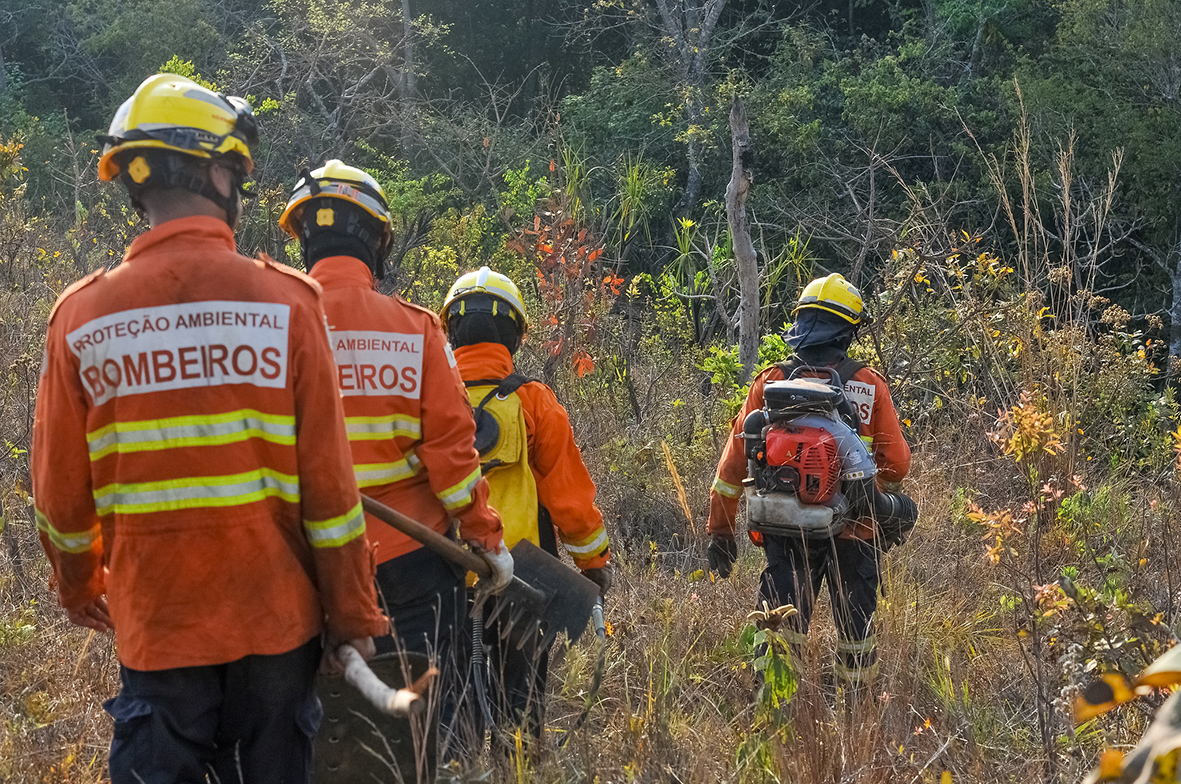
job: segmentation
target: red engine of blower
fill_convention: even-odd
[[[840,486],[842,468],[837,442],[829,432],[815,427],[798,427],[785,422],[772,427],[766,436],[765,459],[767,470],[773,477],[766,477],[778,485],[778,489],[797,494],[803,504],[825,504],[831,501]]]

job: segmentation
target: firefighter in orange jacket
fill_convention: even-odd
[[[390,216],[382,188],[368,173],[332,159],[320,168],[302,175],[280,220],[281,227],[300,241],[305,267],[322,288],[357,483],[364,493],[445,535],[450,531],[452,517],[459,520],[459,536],[486,558],[494,573],[492,591],[502,590],[511,579],[512,565],[497,512],[488,505],[488,484],[482,477],[474,441],[475,427],[454,359],[435,313],[376,291],[391,244]],[[445,748],[454,748],[450,734],[458,648],[453,642],[465,605],[464,573],[434,552],[381,521],[369,517],[368,534],[377,547],[377,584],[393,623],[393,635],[376,640],[379,653],[399,649],[430,655],[444,672],[442,682],[450,695],[442,700]]]
[[[509,278],[485,267],[461,276],[449,291],[442,310],[443,322],[476,416],[476,442],[492,491],[491,503],[500,511],[505,527],[505,542],[511,547],[525,538],[557,557],[559,539],[582,573],[596,583],[604,596],[613,582],[608,537],[595,501],[596,489],[575,442],[568,415],[547,385],[515,373],[513,358],[528,328],[524,304],[517,286]],[[521,650],[506,644],[497,623],[489,623],[489,633],[495,721],[525,726],[537,736],[543,728],[543,705],[549,652],[526,644]]]
[[[215,778],[256,783],[309,781],[311,744],[321,713],[312,684],[325,631],[330,645],[349,639],[365,656],[388,623],[377,607],[371,563],[317,284],[287,267],[238,255],[233,233],[240,214],[240,186],[250,171],[257,126],[246,101],[217,94],[180,76],[157,75],[147,79],[117,113],[104,144],[99,177],[121,180],[152,228],[133,242],[118,268],[94,273],[65,291],[51,313],[33,437],[35,507],[42,544],[51,561],[62,604],[75,624],[116,632],[123,690],[105,706],[115,720],[109,772],[114,784],[170,784]]]
[[[764,406],[764,384],[783,379],[798,366],[827,367],[837,370],[847,398],[857,412],[862,440],[868,444],[878,469],[877,483],[892,488],[903,480],[910,467],[910,450],[903,436],[887,384],[877,372],[849,358],[846,353],[861,326],[867,321],[861,294],[838,273],[808,283],[797,305],[797,320],[785,338],[795,351],[790,361],[765,369],[753,381],[746,401],[733,424],[711,491],[708,523],[710,568],[727,578],[737,555],[735,516],[747,468],[742,428],[748,414]],[[834,537],[816,539],[751,533],[751,540],[763,547],[768,562],[760,578],[759,601],[773,608],[792,603],[799,613],[789,619],[788,640],[801,645],[806,636],[820,582],[827,581],[839,637],[836,675],[852,687],[867,683],[877,669],[876,637],[873,632],[873,616],[876,611],[880,563],[884,550],[905,536],[909,529],[882,531],[872,518],[857,520]]]

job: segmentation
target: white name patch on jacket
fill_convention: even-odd
[[[277,303],[226,301],[206,301],[128,310],[110,314],[90,321],[66,335],[69,346],[80,362],[79,375],[96,406],[114,397],[169,390],[230,384],[248,384],[259,387],[285,388],[287,380],[289,321],[290,306]]]
[[[421,393],[423,335],[361,330],[330,330],[330,338],[337,365],[339,385],[343,396],[373,396],[396,395],[417,400]]]
[[[870,425],[877,388],[872,384],[854,380],[850,380],[844,384],[844,394],[856,410],[861,422],[866,425]]]

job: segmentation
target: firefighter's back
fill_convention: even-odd
[[[313,420],[325,413],[297,412],[292,364],[318,321],[316,284],[295,272],[236,254],[228,226],[207,217],[174,221],[134,242],[122,265],[87,281],[62,299],[52,319],[53,335],[73,357],[90,400],[85,424],[89,453],[88,476],[100,521],[110,532],[108,595],[113,615],[120,618],[120,655],[126,665],[150,670],[231,660],[253,653],[280,653],[301,644],[318,631],[322,612],[309,572],[310,554],[301,528],[299,471],[295,448],[297,413]],[[275,607],[284,607],[284,621],[275,624]]]

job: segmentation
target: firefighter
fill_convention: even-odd
[[[708,563],[712,571],[728,578],[737,555],[735,516],[747,468],[742,429],[748,413],[763,408],[765,383],[783,379],[803,365],[835,368],[860,423],[860,437],[869,447],[878,470],[877,484],[894,491],[910,469],[910,455],[886,381],[875,371],[848,357],[847,352],[858,331],[869,321],[860,293],[838,273],[811,282],[804,288],[795,312],[798,318],[785,337],[795,352],[789,361],[763,370],[753,381],[745,403],[735,419],[710,494]],[[788,620],[788,641],[797,645],[805,643],[816,595],[823,581],[827,581],[838,634],[837,679],[854,688],[868,684],[878,668],[873,619],[880,582],[881,559],[885,550],[907,532],[891,528],[883,531],[871,516],[853,521],[836,536],[816,539],[751,533],[752,541],[763,548],[768,562],[760,577],[759,601],[773,608],[792,603],[799,612]],[[909,508],[914,504],[899,494]]]
[[[559,538],[581,572],[599,586],[601,597],[613,584],[608,537],[595,501],[596,488],[583,461],[567,414],[548,385],[515,372],[513,358],[529,327],[521,294],[512,280],[485,267],[461,276],[450,289],[442,308],[443,323],[469,395],[477,425],[476,443],[491,489],[491,502],[504,520],[506,543],[511,547],[525,538],[557,558]],[[521,726],[538,738],[544,725],[544,697],[549,653],[536,644],[519,648],[506,642],[510,632],[503,619],[512,614],[504,611],[497,621],[488,620],[493,719],[499,725]]]
[[[488,504],[489,485],[482,477],[474,444],[475,427],[451,350],[434,312],[377,292],[391,244],[390,213],[381,186],[366,172],[333,159],[320,168],[302,175],[280,220],[281,227],[299,241],[305,267],[322,288],[357,483],[364,493],[443,534],[450,531],[452,517],[459,520],[459,536],[486,559],[494,573],[490,590],[499,592],[512,578],[512,560],[504,543],[499,515]],[[404,534],[374,518],[368,518],[368,534],[377,547],[377,585],[393,624],[393,634],[377,639],[378,653],[402,650],[429,655],[442,670],[444,726],[442,741],[449,754],[455,749],[451,723],[457,681],[455,631],[461,627],[465,600],[464,572]]]
[[[113,784],[169,784],[204,781],[305,782],[321,709],[312,687],[324,632],[330,653],[341,640],[372,656],[372,637],[389,627],[376,602],[370,549],[352,467],[318,284],[282,264],[240,256],[233,235],[241,213],[240,187],[250,172],[257,129],[250,107],[179,76],[159,74],[148,78],[119,109],[103,142],[99,177],[122,182],[151,229],[133,241],[119,267],[93,273],[65,290],[51,313],[33,431],[33,481],[37,524],[63,606],[72,622],[100,632],[115,628],[122,689],[105,707],[115,720],[109,770]]]

